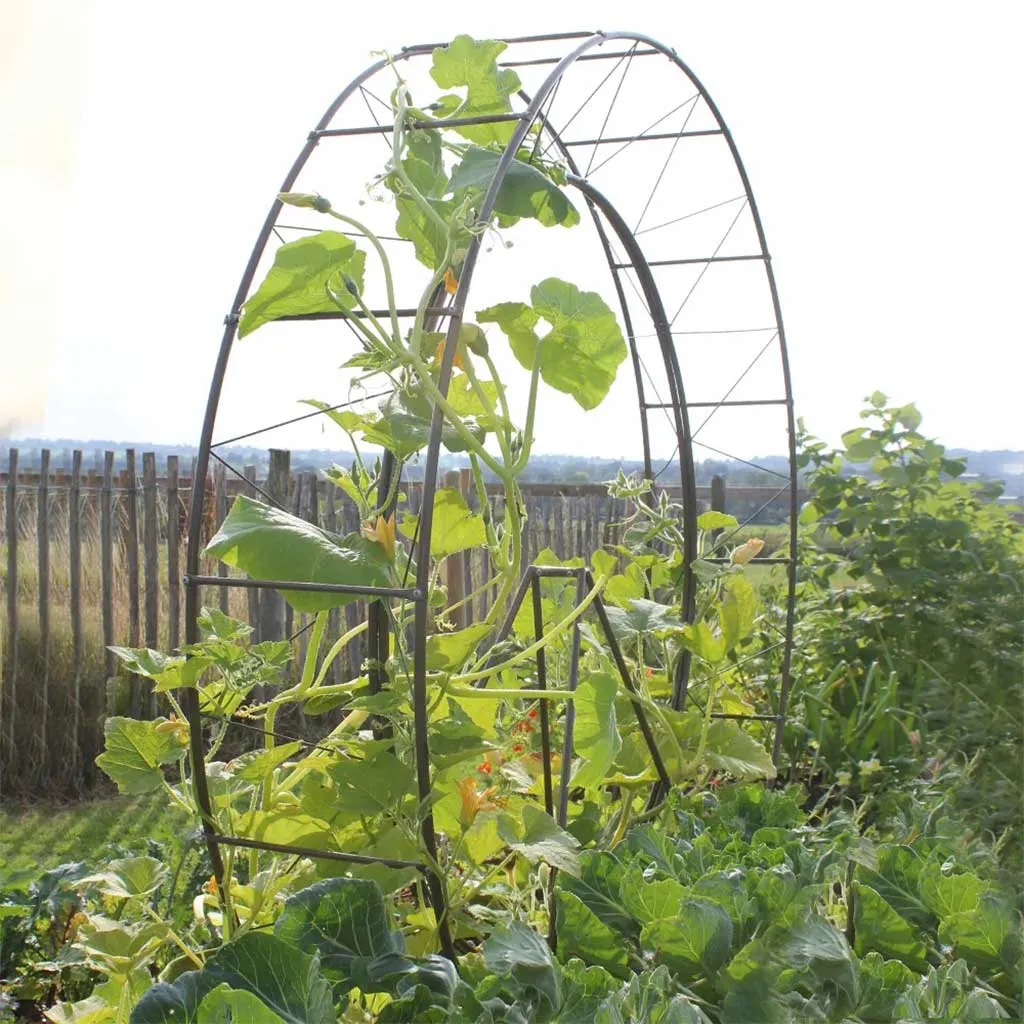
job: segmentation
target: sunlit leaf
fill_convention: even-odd
[[[227,517],[205,550],[206,554],[240,569],[254,577],[271,580],[350,585],[364,587],[385,587],[390,583],[389,561],[381,546],[357,534],[343,536],[332,534],[296,516],[244,496],[236,498]],[[283,597],[298,611],[317,612],[361,599],[359,595],[300,591],[282,591]]]
[[[574,700],[576,712],[574,736],[575,751],[584,761],[572,777],[572,785],[584,788],[599,785],[605,777],[622,745],[617,726],[615,700],[618,689],[617,679],[606,673],[591,673],[579,683]]]
[[[436,559],[474,547],[482,546],[487,541],[483,518],[470,510],[463,495],[455,488],[441,488],[436,491],[433,506],[433,518],[431,536],[431,555]],[[409,538],[415,537],[419,518],[415,515],[406,515],[401,522],[398,529]]]
[[[362,291],[365,256],[348,236],[332,231],[324,231],[282,245],[276,252],[273,266],[258,289],[246,302],[238,326],[238,337],[242,338],[267,322],[287,316],[334,311],[339,307],[328,293],[328,286],[344,308],[353,309],[357,301],[346,285],[347,280],[357,291]]]
[[[116,783],[120,793],[136,795],[151,792],[162,787],[164,781],[160,766],[177,760],[187,749],[187,730],[160,727],[173,724],[163,718],[147,721],[112,716],[104,721],[105,751],[96,758],[96,764]]]
[[[577,896],[560,888],[556,894],[558,952],[561,959],[577,956],[589,963],[601,966],[615,973],[624,974],[628,958],[628,952],[621,936],[606,924]]]
[[[510,97],[521,87],[517,73],[510,69],[499,69],[497,59],[507,46],[504,42],[491,40],[477,41],[466,35],[459,35],[447,46],[434,49],[431,76],[440,88],[466,88],[465,98],[452,95],[441,98],[441,116],[479,117],[511,112]],[[515,121],[461,126],[452,129],[466,138],[481,145],[509,142],[515,128]]]

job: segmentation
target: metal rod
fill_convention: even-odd
[[[420,596],[420,591],[416,588],[382,587],[342,584],[319,583],[304,581],[281,581],[235,577],[223,577],[194,574],[186,574],[183,578],[183,583],[186,588],[197,588],[205,585],[238,588],[268,589],[320,593],[335,593],[378,598],[415,599]]]
[[[545,809],[548,815],[554,817],[553,790],[551,772],[551,757],[549,713],[547,700],[541,700],[539,711],[542,753],[544,797]],[[540,578],[534,573],[531,579],[534,619],[535,638],[539,643],[544,632]],[[537,653],[537,683],[540,690],[547,690],[546,657],[545,647],[541,646]]]
[[[550,58],[540,58],[528,60],[500,62],[499,66],[503,68],[512,68],[530,66],[552,65],[557,63],[562,59],[557,57]],[[580,62],[620,58],[630,55],[630,51],[616,51],[607,53],[591,54],[585,54],[576,59]],[[632,51],[632,56],[639,56],[658,55],[661,51],[654,49]]]
[[[322,850],[302,846],[278,844],[241,837],[213,834],[210,839],[218,845],[226,845],[280,853],[287,855],[300,856],[366,865],[377,864],[394,868],[410,868],[422,872],[426,870],[425,865],[416,862],[336,851]]]
[[[768,406],[783,405],[788,405],[788,399],[760,399],[758,400],[732,400],[713,402],[688,402],[688,407],[693,408],[712,407],[716,408],[721,407]]]
[[[647,266],[654,267],[729,262],[758,261],[769,258],[759,254],[753,255],[716,256],[697,258],[687,258],[656,260],[649,261]],[[629,263],[614,263],[615,269],[632,269],[633,265]],[[776,328],[768,328],[773,330]]]
[[[641,134],[633,136],[619,136],[578,140],[568,140],[563,144],[568,147],[587,146],[593,146],[610,143],[631,143],[639,141],[648,141],[663,140],[693,137],[722,135],[722,131],[718,129],[710,129],[706,130],[694,130],[670,133],[663,133]]]
[[[603,602],[598,595],[594,602],[594,608],[611,651],[612,656],[624,685],[631,695],[631,703],[642,733],[649,750],[660,781],[666,787],[670,785],[670,779],[640,699],[640,695],[613,631]],[[593,578],[588,569],[587,574],[587,584],[593,587]]]
[[[521,607],[532,578],[536,575],[537,567],[531,565],[527,567],[521,577],[500,625],[490,644],[493,649],[505,641],[512,629],[516,615]],[[489,668],[498,662],[499,654],[492,654],[484,667]],[[485,688],[488,681],[486,677],[475,682],[475,688]]]
[[[377,309],[366,312],[359,310],[346,311],[338,310],[328,310],[304,314],[296,314],[277,317],[275,321],[284,322],[357,319],[364,319],[371,316],[379,319],[392,317],[391,309]],[[402,308],[394,310],[394,315],[400,318],[415,318],[418,312],[416,308]],[[448,316],[451,311],[446,307],[432,307],[426,309],[425,314],[433,316]]]
[[[569,789],[574,745],[575,704],[571,698],[566,704],[564,726],[564,737],[558,799],[557,820],[559,826],[564,828],[567,822]],[[581,637],[580,624],[578,619],[573,623],[567,684],[567,689],[574,694],[578,686]],[[577,571],[577,581],[574,607],[579,607],[586,595],[586,570],[581,569]]]
[[[389,396],[394,393],[392,389],[354,399],[323,409],[317,409],[312,412],[304,414],[240,435],[210,444],[211,449],[222,447],[292,424],[320,416],[367,401]],[[247,480],[250,485],[253,483]]]
[[[406,125],[407,129],[420,130],[438,128],[442,129],[476,125],[486,125],[520,120],[523,115],[511,113],[433,120],[414,121]],[[318,129],[310,133],[311,138],[339,137],[393,133],[394,124],[379,124],[352,128]]]
[[[769,564],[790,564],[791,559],[787,557],[757,557],[749,563],[762,565]],[[703,558],[702,561],[714,564],[730,564],[732,559],[718,556]]]
[[[697,502],[690,425],[681,370],[660,293],[639,243],[618,211],[602,193],[589,183],[570,175],[566,179],[595,202],[621,242],[635,268],[638,281],[647,299],[653,325],[657,333],[673,405],[675,434],[680,466],[683,513],[684,550],[683,557],[682,619],[684,623],[693,623],[696,613],[696,580],[692,566],[697,556]],[[678,660],[673,688],[673,707],[680,710],[685,699],[692,655],[685,650]]]
[[[716,719],[739,720],[750,720],[779,722],[779,715],[754,714],[726,713],[712,712],[710,717]]]

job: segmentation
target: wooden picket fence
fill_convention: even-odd
[[[124,452],[124,469],[115,473],[115,452],[105,451],[101,467],[84,470],[81,451],[71,453],[70,466],[52,470],[50,451],[41,451],[38,468],[19,473],[19,450],[10,449],[7,473],[0,473],[4,501],[0,526],[5,609],[0,661],[0,794],[55,791],[65,794],[88,788],[96,781],[92,760],[102,747],[102,718],[112,712],[147,718],[162,709],[143,679],[122,679],[110,645],[176,649],[184,636],[182,577],[187,514],[193,487],[192,466],[183,474],[178,457],[170,455],[160,467],[153,453]],[[273,500],[292,512],[333,532],[350,533],[360,529],[356,507],[341,491],[316,472],[291,472],[289,452],[274,450],[265,479],[258,479],[254,465],[231,471],[216,464],[206,482],[203,542],[212,537],[238,493]],[[547,547],[563,558],[588,553],[618,538],[618,525],[628,513],[625,501],[610,498],[603,484],[528,484],[523,487],[528,519],[525,547],[528,560]],[[201,599],[250,624],[257,640],[293,638],[300,660],[304,653],[309,617],[295,614],[277,593],[248,589],[207,587]],[[726,488],[718,477],[711,488],[699,488],[699,499],[717,508],[786,504],[786,494],[770,488]],[[474,551],[470,557],[448,559],[445,578],[451,602],[480,589],[489,576],[485,552]],[[354,602],[332,613],[327,642],[363,621],[366,607]],[[358,639],[332,668],[336,682],[358,675],[365,653]],[[447,474],[443,484],[462,490],[472,508],[477,502],[466,470]],[[461,622],[486,615],[490,595],[486,590],[465,605]],[[422,483],[403,484],[408,510],[420,509]],[[209,562],[202,572],[228,576],[228,567]],[[489,498],[500,517],[500,496]]]

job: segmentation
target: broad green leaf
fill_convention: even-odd
[[[85,999],[72,1002],[62,1002],[45,1010],[45,1019],[53,1024],[116,1024],[118,1016],[117,1005],[111,1005],[105,998],[94,995]]]
[[[732,720],[716,720],[711,723],[708,729],[705,759],[709,766],[732,775],[739,780],[775,779],[776,770],[768,750]]]
[[[522,922],[514,921],[510,926],[496,928],[482,944],[484,963],[488,971],[501,977],[509,976],[525,988],[535,990],[546,998],[553,1009],[559,1006],[561,1001],[560,978],[551,951],[546,942],[537,932]]]
[[[856,887],[854,920],[855,936],[855,950],[860,957],[873,950],[889,958],[899,959],[915,970],[922,971],[927,969],[926,950],[916,931],[870,886],[858,883]]]
[[[922,900],[933,914],[941,920],[954,914],[974,911],[978,906],[982,897],[988,890],[988,885],[972,873],[956,874],[944,874],[937,863],[931,862],[921,873],[919,886]]]
[[[579,685],[574,698],[575,712],[574,746],[577,755],[585,759],[573,776],[572,785],[585,788],[599,785],[605,777],[622,745],[617,727],[615,700],[618,688],[617,679],[606,673],[594,673],[587,676]]]
[[[623,935],[637,934],[639,929],[620,891],[626,877],[626,868],[612,852],[589,850],[581,854],[579,860],[579,873],[577,877],[565,876],[559,878],[560,887],[576,896],[610,928]]]
[[[101,967],[106,973],[128,976],[151,957],[167,937],[166,925],[151,921],[124,923],[97,914],[91,915],[79,925],[77,942],[85,951],[91,963]]]
[[[915,430],[920,426],[922,419],[921,414],[914,404],[909,404],[900,408],[896,414],[896,419],[898,423],[908,430]]]
[[[932,912],[922,898],[922,873],[927,866],[917,851],[906,845],[885,844],[878,848],[875,863],[869,867],[861,863],[857,870],[858,880],[866,882],[902,917],[921,928],[932,930],[936,923]]]
[[[332,231],[324,231],[282,245],[276,252],[273,266],[255,293],[246,301],[238,326],[238,337],[242,338],[267,322],[287,316],[336,311],[339,304],[346,309],[353,309],[356,303],[348,288],[349,281],[358,291],[362,291],[365,256],[348,236]],[[328,293],[328,287],[339,302],[334,302]]]
[[[532,370],[534,356],[539,342],[535,329],[540,319],[539,314],[528,305],[520,302],[504,302],[477,312],[477,319],[484,323],[496,323],[506,335],[514,356],[521,365],[528,370]]]
[[[641,935],[641,943],[644,949],[653,952],[657,960],[665,963],[678,973],[683,981],[691,980],[702,975],[711,976],[728,960],[733,929],[732,922],[725,910],[710,901],[689,899],[684,902],[679,914],[674,917],[651,922],[644,926]]]
[[[159,982],[145,993],[132,1012],[129,1024],[198,1024],[198,1008],[205,995],[219,984],[204,972],[190,971],[181,975],[172,983]]]
[[[198,1024],[284,1024],[283,1018],[269,1008],[257,996],[247,991],[233,989],[223,983],[207,994],[200,1004],[196,1020]]]
[[[993,894],[983,894],[974,910],[952,914],[941,922],[938,935],[940,941],[953,946],[958,956],[963,957],[972,967],[988,970],[1018,970],[1022,944],[1020,916]]]
[[[217,985],[224,983],[233,988],[251,992],[288,1024],[336,1024],[330,985],[321,973],[317,956],[308,955],[277,936],[261,932],[248,932],[234,942],[220,948],[206,964],[203,973]]]
[[[870,952],[859,961],[859,1000],[857,1006],[857,1014],[862,1020],[879,1021],[895,1019],[893,1011],[896,999],[912,984],[917,980],[917,975],[899,960],[885,960],[878,952]]]
[[[628,984],[604,1001],[594,1017],[595,1024],[710,1024],[710,1020],[697,1005],[678,992],[678,986],[668,968],[663,965],[653,970],[633,975]]]
[[[725,593],[719,608],[718,615],[722,642],[727,653],[751,633],[756,617],[758,604],[756,595],[751,585],[743,575],[729,575],[724,582]]]
[[[96,764],[116,783],[120,793],[135,795],[151,792],[162,787],[164,781],[160,766],[177,760],[187,749],[187,728],[178,723],[172,723],[163,718],[149,721],[141,721],[120,717],[111,717],[104,721],[105,751],[96,758]]]
[[[431,270],[436,270],[441,266],[447,247],[447,235],[440,224],[427,214],[412,197],[399,195],[395,200],[398,216],[396,222],[396,235],[412,242],[416,258]],[[428,198],[427,202],[445,224],[451,223],[456,207],[455,202]]]
[[[782,964],[796,968],[807,968],[819,978],[828,980],[846,992],[851,1001],[856,1001],[859,991],[856,961],[844,936],[833,925],[816,915],[811,915],[781,933],[781,937],[774,943],[774,951],[781,959]]]
[[[477,313],[478,321],[497,323],[509,338],[514,355],[526,369],[531,370],[535,356],[539,361],[541,378],[550,386],[572,396],[583,409],[592,410],[602,402],[614,381],[618,367],[627,357],[626,345],[614,314],[596,293],[581,291],[573,285],[555,278],[548,278],[531,289],[532,308],[519,303],[505,303]],[[543,338],[538,338],[534,329],[540,317],[553,327]]]
[[[571,834],[559,827],[552,817],[533,804],[525,804],[522,813],[522,828],[510,815],[502,815],[499,819],[499,831],[511,849],[520,853],[531,863],[543,861],[571,875],[577,875],[580,871],[578,858],[579,842]]]
[[[868,400],[873,407],[877,409],[883,408],[887,401],[887,396],[879,390],[875,390],[869,397]]]
[[[383,750],[364,760],[339,761],[330,768],[329,774],[335,785],[335,796],[339,809],[351,814],[363,816],[374,816],[384,812],[396,812],[405,796],[412,793],[414,778],[412,769],[389,752]]]
[[[651,635],[663,637],[675,634],[682,630],[678,609],[642,598],[629,599],[627,608],[608,606],[606,612],[614,634],[620,642],[635,643],[636,639]]]
[[[211,663],[209,659],[201,657],[187,657],[179,655],[171,655],[158,651],[145,648],[139,649],[112,646],[108,649],[118,658],[129,672],[152,679],[155,684],[153,688],[154,692],[163,692],[179,688],[194,687],[198,678]]]
[[[329,533],[302,519],[244,496],[238,496],[218,532],[206,547],[205,554],[238,568],[256,578],[272,580],[377,587],[386,587],[390,581],[388,558],[380,544],[356,534],[341,536]],[[298,611],[317,612],[362,599],[358,595],[296,591],[282,591],[283,598]]]
[[[293,948],[318,951],[323,972],[334,981],[357,986],[364,991],[377,990],[367,971],[377,957],[401,953],[403,948],[400,934],[391,930],[390,915],[380,888],[375,882],[350,878],[333,878],[308,887],[288,899],[274,929],[275,936]]]
[[[578,212],[563,191],[538,169],[516,158],[510,165],[498,193],[495,212],[509,217],[522,218],[536,218],[544,226],[562,225],[568,227],[578,224],[580,219]],[[471,145],[453,172],[447,188],[459,200],[466,191],[471,189],[483,196],[490,185],[502,153]]]
[[[241,780],[255,784],[262,783],[265,778],[300,751],[304,745],[302,741],[293,741],[267,749],[244,753],[230,763],[235,777]]]
[[[492,627],[485,623],[479,623],[455,632],[434,634],[426,639],[428,669],[438,671],[452,671],[460,668],[473,653],[480,641],[492,631]],[[491,703],[478,701],[468,703]]]
[[[484,522],[481,516],[474,513],[470,510],[463,495],[455,488],[441,488],[436,491],[433,506],[433,519],[431,535],[431,556],[439,558],[485,544],[486,538]],[[406,537],[415,537],[419,516],[407,515],[402,519],[399,529]]]
[[[720,511],[714,510],[710,510],[698,515],[697,522],[698,529],[705,531],[734,528],[738,525],[738,521],[735,517]]]
[[[458,35],[448,46],[435,48],[430,75],[440,88],[466,88],[465,98],[452,95],[441,97],[442,116],[477,117],[507,113],[512,110],[510,97],[520,88],[520,79],[514,70],[498,68],[497,59],[506,48],[505,42],[490,40],[477,41],[466,35]],[[510,121],[490,124],[459,126],[452,129],[464,137],[481,145],[498,144],[505,145],[511,138],[517,123]]]
[[[625,975],[628,961],[628,951],[620,935],[606,924],[574,893],[559,889],[556,893],[556,918],[559,956],[563,961],[575,956],[588,963],[598,965],[616,974]]]
[[[123,898],[141,898],[155,892],[170,876],[169,868],[154,857],[140,856],[130,858],[116,859],[108,862],[104,872],[84,877],[81,884],[90,884],[106,895]]]
[[[682,628],[682,644],[698,657],[712,665],[716,664],[722,660],[726,653],[724,641],[721,637],[715,636],[710,627],[704,620],[688,624]]]
[[[558,1024],[594,1024],[595,1015],[604,1001],[619,989],[621,982],[601,966],[587,966],[579,959],[571,959],[562,966],[562,1001],[555,1018]]]
[[[637,866],[631,866],[623,876],[620,893],[622,902],[633,919],[643,925],[658,920],[676,917],[681,912],[682,904],[689,894],[689,890],[674,878],[653,880],[646,878],[643,871]]]

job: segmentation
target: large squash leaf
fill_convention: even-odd
[[[540,375],[549,386],[572,396],[584,410],[594,409],[604,400],[627,353],[625,341],[614,314],[597,293],[581,291],[573,285],[555,278],[548,278],[531,289],[532,307],[519,303],[503,303],[477,313],[477,320],[497,323],[509,338],[514,355],[525,368],[532,369],[535,354],[539,357]],[[534,328],[542,317],[553,329],[542,338],[538,338]]]
[[[242,338],[263,324],[281,317],[338,310],[338,304],[328,295],[328,284],[343,308],[350,309],[355,306],[355,296],[348,291],[346,279],[360,292],[363,286],[365,256],[350,238],[338,232],[325,231],[282,245],[276,252],[273,266],[257,290],[247,301],[243,309],[238,328],[238,337]]]
[[[447,46],[434,49],[431,76],[440,88],[466,88],[465,99],[451,93],[440,98],[440,116],[476,117],[509,113],[512,109],[510,98],[520,87],[520,79],[514,70],[498,68],[497,58],[507,48],[504,42],[492,40],[477,41],[466,35],[459,35]],[[511,138],[516,125],[513,120],[491,124],[465,125],[451,129],[479,145],[498,144],[505,145]]]
[[[177,760],[187,749],[188,730],[183,724],[170,723],[165,718],[149,721],[142,721],[121,717],[110,717],[104,722],[105,751],[96,758],[96,764],[116,783],[120,793],[136,795],[154,791],[163,785],[163,777],[160,766]]]
[[[380,544],[356,534],[341,536],[330,533],[304,520],[244,496],[239,496],[218,532],[204,552],[259,579],[350,585],[364,587],[386,587],[390,582],[388,557]],[[318,612],[361,599],[358,595],[296,591],[282,591],[284,597],[297,611]]]
[[[512,161],[499,190],[494,208],[496,213],[512,218],[534,218],[547,227],[558,225],[571,227],[579,223],[579,213],[562,190],[536,167],[517,159]],[[502,154],[471,145],[453,172],[447,188],[458,199],[470,189],[484,195],[490,186]]]

